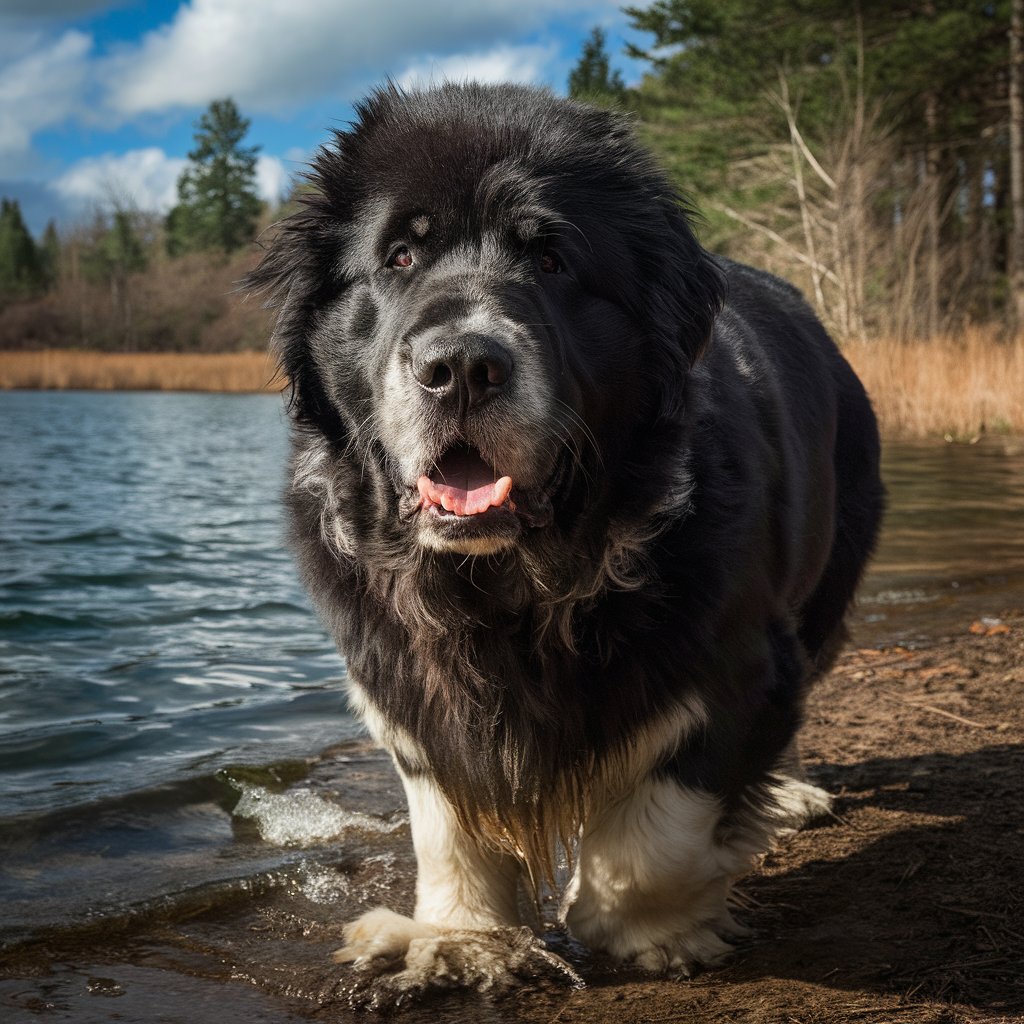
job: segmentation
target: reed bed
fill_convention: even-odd
[[[251,351],[228,353],[107,353],[78,350],[51,349],[40,351],[0,351],[0,388],[38,389],[137,390],[225,392],[279,391],[283,385],[272,359],[265,352]]]
[[[987,432],[1024,434],[1024,337],[1005,342],[990,331],[975,328],[958,336],[908,342],[886,339],[846,343],[842,349],[869,391],[885,437],[893,438],[945,438],[951,441],[970,441]],[[214,354],[168,353],[108,353],[53,349],[42,351],[0,351],[0,388],[256,392],[281,390],[282,383],[268,354],[256,351]]]
[[[987,433],[1024,434],[1024,336],[1002,341],[992,330],[974,328],[959,335],[907,342],[886,339],[847,343],[842,350],[862,380],[872,400],[884,436],[892,438],[918,438],[941,437],[949,441],[972,441]]]

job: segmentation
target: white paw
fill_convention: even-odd
[[[375,908],[344,927],[345,946],[333,953],[333,959],[339,963],[351,963],[359,967],[367,965],[375,960],[394,961],[404,958],[410,946],[414,941],[433,938],[439,935],[440,930],[435,926],[419,922],[384,908]]]
[[[783,831],[796,831],[815,819],[831,815],[832,798],[826,791],[809,783],[793,778],[782,776],[772,788],[772,794],[777,808],[776,815]]]
[[[652,943],[646,947],[635,952],[630,959],[633,965],[647,972],[657,974],[672,974],[691,977],[702,968],[720,964],[733,950],[732,941],[745,937],[750,934],[750,930],[739,924],[728,913],[723,912],[722,916],[713,922],[696,924],[684,932]]]
[[[592,904],[576,904],[568,910],[567,923],[572,934],[591,948],[602,951],[617,960],[651,973],[691,976],[703,967],[718,964],[733,951],[733,942],[748,937],[752,931],[736,921],[725,904],[725,897],[719,892],[706,893],[705,906],[699,911],[672,910],[662,907],[661,912],[638,913],[635,904],[631,913],[607,914]]]
[[[550,952],[528,928],[500,927],[485,931],[446,929],[413,920],[381,908],[369,912],[344,929],[346,945],[334,954],[335,962],[352,964],[358,975],[348,991],[351,1005],[376,1010],[389,1010],[427,992],[454,989],[502,992],[527,981],[546,979],[581,987],[583,981],[560,957]]]

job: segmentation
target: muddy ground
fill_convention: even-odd
[[[741,918],[756,931],[726,965],[689,980],[655,980],[612,968],[555,938],[555,944],[587,981],[580,990],[539,982],[504,996],[452,995],[400,1011],[405,1021],[533,1021],[549,1024],[577,1022],[745,1022],[770,1024],[1024,1021],[1024,614],[1016,609],[915,648],[851,649],[811,697],[802,747],[812,779],[836,795],[834,816],[791,838],[741,887]],[[212,905],[176,906],[165,920],[98,922],[76,936],[12,950],[0,958],[0,1019],[9,1022],[58,1020],[163,1022],[350,1021],[369,1018],[348,1007],[350,975],[327,959],[341,938],[337,907],[304,898],[293,885],[269,881]],[[384,873],[340,855],[333,867],[367,906],[383,900],[399,911],[411,907],[412,859],[406,829]],[[376,797],[378,809],[401,808],[397,783]]]

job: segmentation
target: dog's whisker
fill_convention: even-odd
[[[597,460],[600,468],[603,463],[603,459],[598,442],[592,430],[578,412],[562,399],[556,399],[556,403],[562,416],[568,417],[570,427],[576,427],[587,441]]]

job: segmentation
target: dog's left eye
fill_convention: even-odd
[[[412,253],[408,248],[403,246],[395,250],[392,254],[389,260],[389,266],[395,268],[402,269],[407,268],[412,266],[414,261]]]
[[[554,274],[561,273],[564,268],[558,256],[551,249],[545,249],[539,257],[538,264],[540,269],[543,273]]]

